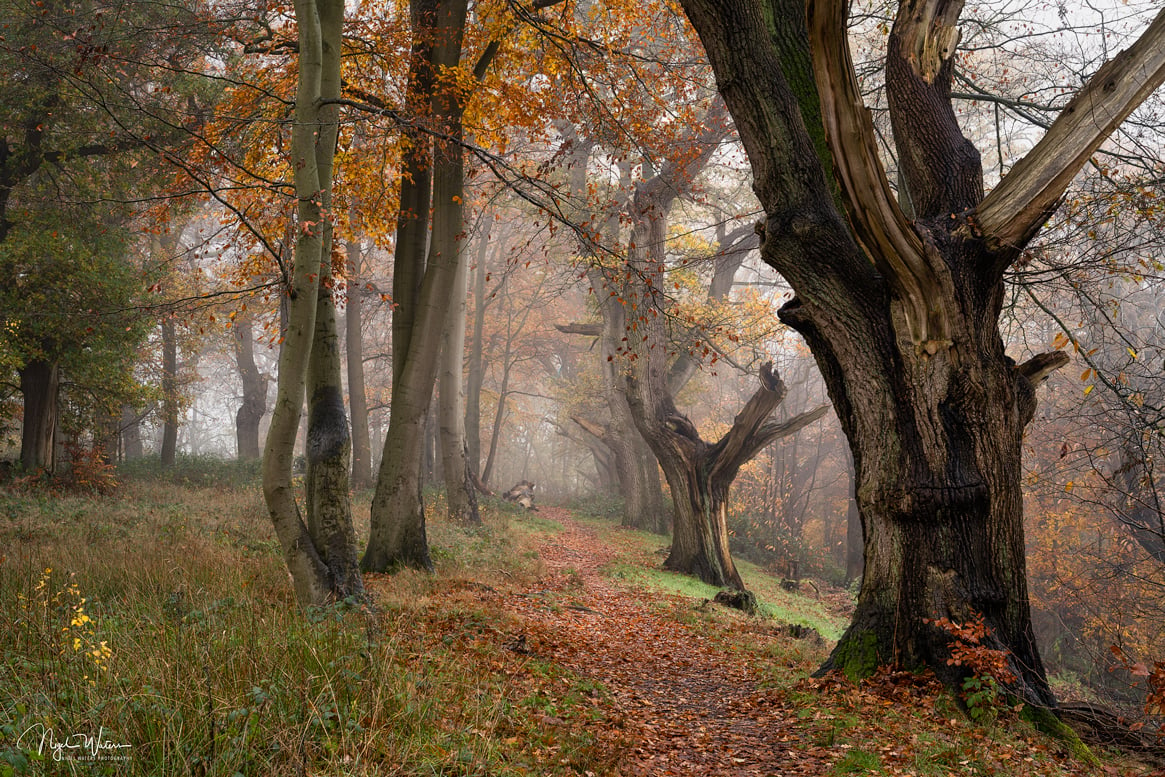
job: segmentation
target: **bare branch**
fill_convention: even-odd
[[[792,418],[782,422],[770,421],[760,428],[757,433],[759,447],[762,448],[771,442],[782,437],[791,435],[826,415],[831,410],[831,405],[823,405],[812,410],[797,415]]]
[[[1038,354],[1017,366],[1017,371],[1026,378],[1033,387],[1039,385],[1053,372],[1067,365],[1070,360],[1068,354],[1063,351],[1052,351]]]
[[[987,196],[977,210],[977,224],[998,250],[1021,249],[1045,222],[1075,175],[1125,118],[1165,81],[1165,11],[1162,11],[1134,44],[1102,66],[1059,116],[1040,142],[1019,162]]]
[[[571,416],[571,420],[581,427],[586,432],[596,439],[605,443],[608,441],[606,430],[584,418],[577,416]]]
[[[950,338],[946,311],[942,310],[940,284],[927,260],[923,244],[900,209],[890,188],[876,148],[873,124],[857,83],[847,41],[845,0],[827,0],[819,3],[810,3],[808,23],[816,82],[820,95],[822,116],[838,179],[855,237],[879,271],[891,286],[895,297],[904,302],[913,340],[919,345],[932,341],[946,341]]]
[[[586,323],[572,322],[567,324],[555,324],[555,328],[559,331],[566,334],[574,334],[592,337],[599,337],[602,333],[602,323]]]

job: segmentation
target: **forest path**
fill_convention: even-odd
[[[692,611],[692,599],[651,592],[624,590],[610,583],[602,569],[617,557],[616,551],[604,543],[595,530],[574,520],[566,509],[541,507],[541,517],[561,522],[565,530],[543,538],[539,552],[547,568],[547,576],[515,598],[514,611],[526,623],[523,649],[540,658],[549,659],[603,685],[611,700],[620,729],[595,731],[600,737],[619,738],[610,744],[624,750],[618,773],[629,775],[721,775],[725,777],[820,774],[825,764],[811,752],[797,747],[799,719],[761,687],[755,671],[720,640],[701,632],[696,618],[690,626],[677,619],[678,611]]]

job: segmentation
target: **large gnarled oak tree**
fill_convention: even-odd
[[[887,42],[886,87],[903,182],[914,208],[912,221],[900,209],[877,156],[873,127],[859,95],[846,41],[845,0],[682,0],[704,45],[754,171],[754,188],[766,213],[762,257],[790,283],[796,294],[779,315],[809,342],[853,452],[865,542],[865,573],[854,618],[829,663],[861,673],[880,663],[931,667],[952,683],[964,669],[948,666],[948,637],[928,619],[966,620],[981,612],[993,632],[992,647],[1008,650],[1017,695],[1044,707],[1055,705],[1033,637],[1026,580],[1020,476],[1021,437],[1035,410],[1035,386],[1068,359],[1063,353],[1039,354],[1018,365],[1006,355],[998,324],[1004,297],[1004,273],[1040,228],[1075,174],[1117,125],[1165,79],[1165,13],[1161,14],[1135,45],[1105,65],[1062,113],[1043,140],[985,197],[979,155],[959,129],[950,99],[960,0],[903,1]]]

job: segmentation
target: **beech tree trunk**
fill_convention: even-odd
[[[593,268],[588,274],[597,293],[597,302],[602,318],[600,341],[600,367],[603,379],[603,388],[610,419],[604,438],[610,448],[619,475],[618,483],[623,505],[622,526],[666,535],[671,522],[664,503],[658,460],[637,427],[629,406],[623,371],[626,357],[621,346],[626,333],[626,317],[624,307],[617,301],[626,294],[611,295],[610,284],[621,283],[614,279],[605,279],[601,271]]]
[[[54,445],[59,409],[58,403],[60,379],[59,365],[55,361],[32,360],[19,370],[20,390],[23,397],[23,421],[21,447],[21,462],[25,472],[31,473],[40,470],[52,471],[54,467]]]
[[[416,326],[424,281],[432,182],[431,154],[432,138],[422,127],[431,112],[434,78],[432,58],[439,0],[410,0],[410,16],[413,33],[405,106],[413,122],[402,130],[409,146],[403,157],[393,280],[393,393],[389,427],[384,444],[371,511],[371,532],[361,566],[364,571],[384,572],[402,565],[432,570],[425,528],[421,470],[425,449],[425,423],[435,377],[438,339],[424,349],[414,331],[426,333],[426,328]],[[444,319],[443,315],[429,322],[440,331]]]
[[[434,95],[433,117],[447,136],[434,146],[434,232],[430,251],[447,259],[453,267],[446,318],[443,329],[438,395],[440,447],[449,518],[462,523],[480,524],[473,470],[469,461],[465,418],[464,357],[466,328],[468,261],[464,243],[464,150],[459,142],[462,138],[463,95],[445,88]],[[456,68],[460,62],[467,11],[467,2],[442,3],[438,27],[439,31],[433,58],[434,66],[439,69]]]
[[[351,510],[349,473],[351,441],[343,397],[341,354],[333,290],[334,280],[332,269],[332,229],[329,221],[324,219],[318,278],[315,323],[306,380],[308,415],[306,450],[305,495],[308,530],[322,562],[329,571],[332,596],[339,598],[364,598],[364,589],[360,570]],[[321,179],[330,180],[331,171],[321,165]],[[330,202],[326,195],[320,203],[325,209]]]
[[[1064,353],[1040,354],[1017,366],[1007,355],[997,325],[1004,298],[1003,274],[1046,219],[1068,182],[1121,119],[1165,78],[1165,11],[1134,47],[1105,67],[1058,119],[1042,142],[984,199],[979,156],[962,135],[949,101],[961,3],[954,0],[903,2],[889,37],[886,82],[896,145],[915,220],[906,220],[879,164],[875,136],[849,60],[843,0],[826,0],[806,5],[788,0],[682,0],[704,45],[753,167],[755,191],[765,211],[762,256],[796,291],[780,318],[807,338],[853,452],[865,546],[865,572],[853,621],[826,665],[865,675],[881,664],[930,667],[950,684],[958,685],[967,669],[949,666],[949,638],[931,619],[943,617],[963,623],[981,614],[993,633],[984,646],[1007,651],[1018,697],[1041,708],[1054,704],[1033,635],[1026,582],[1020,481],[1022,432],[1035,413],[1035,386],[1069,359]]]
[[[178,434],[179,415],[177,335],[174,320],[168,317],[161,322],[161,334],[163,353],[163,366],[161,383],[162,397],[162,419],[163,425],[160,458],[162,468],[175,465]]]
[[[1122,449],[1120,463],[1112,478],[1122,497],[1120,504],[1116,505],[1114,511],[1120,524],[1126,528],[1141,547],[1160,563],[1165,564],[1165,507],[1162,503],[1155,475],[1155,463],[1152,453],[1146,450],[1139,433],[1131,436]]]
[[[604,315],[600,355],[604,389],[610,418],[607,436],[619,474],[619,485],[623,506],[622,526],[665,534],[671,523],[664,504],[658,459],[637,426],[630,407],[623,370],[625,357],[620,348],[626,329],[624,309],[613,296],[601,295],[599,306]]]
[[[362,328],[364,291],[363,287],[360,243],[352,240],[347,245],[348,284],[345,317],[346,334],[345,339],[346,347],[345,351],[352,432],[352,460],[351,483],[354,488],[363,489],[372,485],[371,445],[369,433],[369,418],[363,362],[363,332]]]
[[[485,313],[489,303],[486,296],[487,257],[494,218],[491,211],[483,215],[479,228],[473,285],[474,312],[472,333],[466,370],[467,374],[465,420],[468,460],[476,482],[485,485],[481,475],[481,395],[484,378],[484,365],[483,361]]]
[[[298,30],[299,71],[292,134],[292,167],[297,198],[297,233],[294,262],[288,291],[286,327],[279,362],[278,392],[265,446],[263,462],[263,492],[273,525],[281,545],[299,604],[305,607],[365,595],[356,563],[355,534],[350,518],[347,487],[348,437],[339,380],[339,358],[330,288],[331,234],[326,212],[331,203],[332,172],[338,127],[338,107],[324,102],[340,95],[340,59],[344,6],[342,0],[297,0],[295,7]],[[299,509],[292,479],[294,446],[302,414],[305,392],[309,390],[307,501],[306,522]]]
[[[130,460],[144,457],[144,451],[141,433],[141,422],[144,415],[137,412],[131,407],[127,405],[122,408],[120,423],[122,452],[125,460]]]
[[[392,412],[372,505],[370,538],[360,566],[366,571],[384,572],[403,566],[433,570],[427,542],[420,467],[424,454],[425,424],[438,371],[441,339],[449,314],[451,299],[448,292],[454,286],[461,253],[436,237],[456,238],[461,227],[459,213],[444,207],[434,208],[433,243],[426,262],[421,251],[424,239],[422,211],[427,214],[430,193],[425,187],[414,189],[419,181],[427,181],[428,156],[422,153],[432,147],[425,132],[419,132],[405,166],[413,167],[415,174],[402,176],[402,211],[393,272],[406,272],[414,285],[400,290],[416,302],[406,326],[394,313],[393,343],[394,367]],[[412,9],[414,36],[407,100],[412,117],[429,116],[433,101],[458,98],[436,94],[433,75],[435,50],[447,33],[464,24],[467,0],[413,0]],[[460,194],[461,173],[447,164],[433,167],[433,200],[439,204]],[[398,299],[394,276],[394,299]]]
[[[249,314],[245,312],[236,318],[233,333],[236,362],[242,385],[242,403],[236,414],[237,453],[240,460],[258,459],[261,455],[260,425],[266,410],[267,380],[258,369],[254,356],[253,324]]]

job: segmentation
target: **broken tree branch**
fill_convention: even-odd
[[[986,197],[977,210],[976,224],[1009,263],[1016,249],[1022,249],[1049,217],[1073,178],[1098,148],[1134,110],[1165,81],[1165,11],[1161,11],[1153,22],[1133,45],[1103,65],[1061,113],[1040,142],[1024,156]],[[1002,273],[1006,265],[994,269]]]

